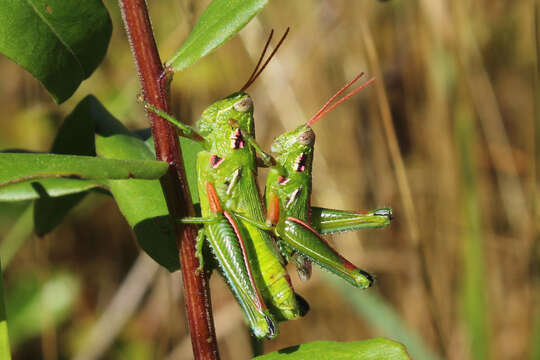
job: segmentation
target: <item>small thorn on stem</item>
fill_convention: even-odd
[[[164,65],[164,66],[163,70],[159,76],[158,80],[162,91],[166,88],[168,87],[172,80],[174,73],[174,71],[172,67],[168,65]]]

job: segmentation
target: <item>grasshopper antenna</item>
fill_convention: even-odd
[[[253,82],[253,78],[257,72],[264,56],[267,50],[274,33],[274,30],[272,29],[270,34],[265,45],[256,65],[248,80],[247,81],[240,91],[242,92],[249,87],[249,85]]]
[[[250,77],[244,85],[239,91],[244,92],[259,76],[268,64],[282,44],[285,39],[290,31],[290,27],[288,27],[284,34],[268,58],[260,68],[260,66],[267,50],[273,35],[274,31],[272,30],[263,50],[256,66]]]
[[[321,108],[306,124],[310,127],[323,117],[342,103],[359,92],[363,89],[368,86],[375,81],[375,78],[371,78],[357,88],[353,90],[349,93],[336,102],[335,104],[331,105],[334,100],[356,82],[356,81],[365,74],[362,72],[354,78],[354,79],[350,81],[333,95]]]

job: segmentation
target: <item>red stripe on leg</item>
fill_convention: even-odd
[[[309,230],[316,236],[318,237],[320,241],[327,245],[327,246],[335,255],[339,257],[344,267],[348,269],[349,270],[355,270],[358,268],[357,267],[346,259],[334,249],[330,246],[328,242],[321,237],[319,233],[316,232],[313,228],[303,221],[299,219],[291,217],[288,217],[287,220],[297,223]]]
[[[256,293],[260,308],[263,310],[266,310],[266,306],[263,300],[255,283],[254,279],[249,263],[248,258],[247,251],[245,247],[243,239],[239,230],[238,226],[234,220],[227,211],[223,211],[224,215],[233,229],[239,242],[242,252],[245,266],[252,286]]]

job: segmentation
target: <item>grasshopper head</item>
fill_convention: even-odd
[[[274,140],[271,149],[274,152],[280,154],[276,157],[276,161],[284,167],[296,174],[304,174],[310,177],[313,157],[313,153],[315,138],[315,134],[309,125],[301,125],[294,130],[283,134]]]
[[[272,144],[271,148],[272,152],[280,154],[304,152],[312,150],[314,145],[315,139],[315,135],[313,131],[310,126],[302,125],[291,131],[285,133],[276,138]]]
[[[229,125],[231,119],[238,123],[241,128],[249,133],[253,133],[253,102],[251,98],[248,94],[242,92],[238,92],[216,102],[205,109],[199,122],[199,126],[202,136],[206,135],[212,132],[217,127]]]

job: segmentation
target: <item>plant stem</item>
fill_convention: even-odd
[[[194,355],[195,359],[219,359],[217,343],[211,310],[208,280],[204,272],[196,273],[199,263],[195,253],[195,241],[197,230],[194,225],[186,225],[174,220],[188,216],[194,216],[194,209],[188,189],[182,155],[175,127],[154,113],[148,112],[151,123],[155,146],[157,160],[167,161],[170,165],[168,173],[162,178],[161,183],[168,206],[174,225],[182,270],[185,300]],[[150,104],[168,113],[169,107],[169,95],[168,76],[164,71],[154,39],[145,0],[119,0],[126,29],[137,68],[145,100]]]

